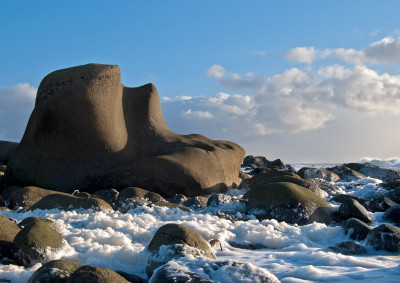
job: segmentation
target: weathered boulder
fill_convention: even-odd
[[[16,186],[12,186],[6,188],[3,192],[4,197],[5,197],[9,207],[12,209],[15,209],[20,207],[24,208],[28,208],[33,205],[46,196],[53,194],[63,194],[63,193],[51,190],[44,189],[33,186],[21,187]]]
[[[400,204],[400,186],[398,187],[397,187],[393,189],[384,195],[386,196],[386,197],[395,202],[399,204]]]
[[[336,182],[340,180],[340,177],[336,174],[332,172],[325,169],[319,168],[308,167],[304,167],[299,170],[297,174],[301,177],[305,179],[314,178],[322,179],[329,182]]]
[[[108,282],[119,283],[128,283],[130,282],[116,272],[108,268],[102,267],[97,267],[89,265],[86,265],[81,267],[74,271],[66,281],[66,283],[104,283]]]
[[[45,259],[45,249],[56,249],[60,248],[62,244],[63,236],[55,229],[52,220],[35,217],[30,217],[23,220],[20,224],[23,229],[14,237],[14,245],[18,251],[18,257],[20,262],[25,266],[31,266]]]
[[[12,155],[16,150],[19,144],[19,143],[7,141],[0,141],[0,162],[6,164],[7,164],[10,159]]]
[[[343,227],[347,235],[348,233],[350,237],[350,238],[354,240],[364,240],[372,229],[371,227],[360,220],[356,218],[350,218],[344,223]]]
[[[397,205],[390,208],[384,213],[383,218],[383,219],[394,223],[395,225],[400,226],[400,205]]]
[[[400,253],[400,228],[391,225],[385,224],[381,224],[381,225],[371,230],[368,235],[366,239],[366,244],[373,246],[377,250],[385,250],[391,252]]]
[[[311,221],[311,217],[317,208],[322,207],[329,206],[329,204],[317,195],[305,188],[292,183],[284,182],[277,182],[279,183],[260,184],[253,187],[248,194],[248,210],[252,210],[262,218],[271,218],[290,223],[296,223],[301,225],[309,223]]]
[[[68,260],[54,260],[45,264],[37,270],[34,273],[29,280],[29,283],[64,283],[70,276],[74,272],[78,269],[83,266],[82,264]]]
[[[20,231],[21,229],[12,221],[5,217],[1,215],[0,216],[0,259],[6,257],[13,259],[15,250],[13,242],[15,237]]]
[[[215,256],[212,252],[208,244],[202,236],[196,231],[190,228],[183,225],[170,223],[163,226],[158,229],[148,246],[148,250],[151,252],[157,249],[162,245],[172,245],[179,244],[197,248],[204,252],[204,256],[215,260]]]
[[[108,189],[106,190],[100,190],[93,193],[93,197],[94,196],[98,197],[104,200],[113,207],[116,203],[119,195],[119,193],[117,190],[113,189]]]
[[[363,205],[360,204],[357,200],[353,199],[346,199],[340,206],[338,211],[344,220],[346,220],[350,218],[356,218],[366,223],[370,223],[374,221],[373,220],[370,214]]]
[[[43,209],[52,209],[56,208],[64,210],[72,210],[81,208],[88,209],[92,208],[96,210],[107,210],[109,211],[114,209],[107,202],[102,199],[95,197],[76,197],[72,195],[64,194],[52,194],[43,198],[28,209],[32,210],[39,209],[45,210]]]
[[[90,192],[101,189],[135,186],[141,187],[167,197],[180,193],[190,196],[226,191],[229,186],[239,183],[238,173],[244,156],[244,150],[237,144],[226,141],[211,140],[201,135],[180,135],[170,130],[163,119],[157,90],[152,84],[131,88],[122,85],[119,67],[115,65],[90,64],[56,71],[46,76],[39,86],[35,106],[20,144],[9,162],[5,174],[7,185],[33,185],[65,192],[71,192],[77,189]]]
[[[400,170],[382,167],[368,163],[349,163],[343,165],[346,166],[353,170],[354,170],[366,176],[373,178],[379,179],[385,182],[390,182],[395,180],[400,179]]]

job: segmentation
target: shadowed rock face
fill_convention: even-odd
[[[56,71],[46,76],[39,86],[35,106],[20,144],[8,165],[5,175],[7,185],[32,185],[64,192],[71,192],[76,189],[85,190],[89,192],[112,187],[117,188],[136,186],[159,193],[166,197],[179,193],[190,196],[214,192],[221,192],[234,183],[239,184],[238,174],[245,151],[238,145],[232,142],[211,140],[201,135],[180,135],[170,130],[163,119],[158,94],[154,85],[150,84],[135,88],[126,87],[121,84],[119,67],[115,65],[89,64]]]

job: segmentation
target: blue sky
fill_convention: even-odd
[[[122,84],[135,87],[149,82],[155,83],[160,95],[164,116],[171,129],[183,133],[199,132],[211,137],[232,140],[241,144],[249,154],[261,154],[270,159],[281,158],[287,162],[336,162],[355,161],[366,156],[385,158],[400,156],[400,134],[396,134],[400,120],[400,44],[399,1],[166,1],[10,1],[0,0],[0,140],[20,140],[33,105],[35,93],[42,78],[54,70],[92,62],[119,65],[122,73]]]

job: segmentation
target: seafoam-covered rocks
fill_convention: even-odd
[[[22,228],[14,238],[14,245],[18,252],[18,260],[25,266],[31,266],[38,262],[45,260],[46,249],[60,249],[64,238],[55,228],[53,221],[37,217],[30,217],[23,220],[19,225]]]
[[[362,205],[356,200],[351,198],[344,201],[343,202],[340,206],[338,211],[344,220],[346,220],[350,218],[356,218],[366,223],[370,223],[374,222],[370,214],[363,205]]]
[[[66,194],[60,194],[51,194],[43,198],[29,208],[30,210],[41,209],[52,209],[57,208],[63,210],[73,210],[82,208],[83,209],[92,209],[104,211],[111,211],[114,209],[107,202],[100,198],[94,197],[76,197],[72,195]]]
[[[354,170],[366,176],[382,180],[384,182],[389,182],[394,181],[400,179],[400,170],[389,168],[382,167],[368,163],[349,163],[347,164],[343,164],[346,166],[353,170]]]
[[[309,179],[316,178],[324,180],[328,182],[335,182],[340,181],[340,177],[336,174],[332,172],[325,169],[320,168],[306,167],[302,167],[297,173],[299,176],[305,179]]]
[[[330,206],[327,202],[309,190],[305,188],[292,183],[284,182],[277,182],[279,183],[260,184],[253,187],[248,194],[248,207],[249,213],[257,215],[257,217],[262,218],[275,219],[289,223],[303,225],[309,223],[312,215],[318,207]]]
[[[363,246],[356,242],[350,241],[344,241],[346,242],[341,242],[332,246],[331,246],[328,248],[338,253],[340,253],[346,255],[357,255],[364,254],[366,253],[366,249]]]
[[[386,224],[381,224],[381,225],[371,230],[368,235],[366,239],[366,244],[373,246],[377,250],[385,250],[389,252],[400,253],[400,228],[392,225]]]
[[[268,283],[276,283],[280,282],[274,275],[264,268],[257,267],[249,263],[243,263],[232,261],[212,261],[205,259],[201,259],[197,261],[172,260],[155,271],[155,272],[148,282],[199,282],[203,283],[218,282],[245,282]],[[195,270],[200,273],[198,274],[189,270]]]
[[[356,218],[350,218],[344,223],[343,227],[347,235],[348,234],[352,240],[364,240],[372,229],[373,228],[360,220]]]
[[[150,277],[155,269],[169,261],[183,256],[186,254],[190,254],[196,257],[206,257],[212,259],[216,259],[216,258],[209,245],[201,235],[196,231],[183,225],[170,223],[172,224],[167,224],[159,228],[150,242],[148,246],[148,250],[150,253],[147,266],[146,267],[146,274]]]
[[[339,176],[341,181],[347,182],[356,181],[361,179],[366,178],[366,176],[354,170],[353,170],[346,166],[342,165],[339,165],[325,169],[338,175]]]

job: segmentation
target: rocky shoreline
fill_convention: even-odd
[[[39,87],[35,106],[20,144],[0,140],[0,282],[270,282],[327,279],[314,266],[306,266],[299,260],[299,272],[290,271],[297,264],[287,264],[291,259],[304,256],[304,250],[316,262],[321,258],[330,258],[321,269],[327,271],[341,258],[346,264],[358,264],[368,268],[377,263],[364,263],[350,256],[368,256],[372,251],[385,255],[383,259],[393,265],[389,255],[398,255],[400,251],[400,171],[367,163],[348,163],[326,168],[304,167],[298,170],[278,159],[271,161],[262,156],[246,156],[241,146],[230,141],[213,140],[198,134],[181,135],[170,130],[163,120],[157,90],[152,84],[134,88],[122,86],[119,66],[89,64],[56,71],[45,77]],[[298,254],[286,254],[279,260],[272,250],[281,249],[294,249]]]

